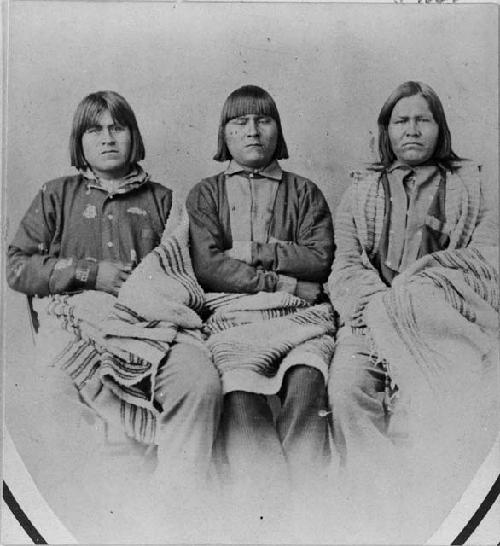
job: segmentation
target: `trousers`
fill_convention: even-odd
[[[432,389],[423,390],[424,381],[418,381],[420,369],[404,370],[400,361],[390,362],[389,372],[404,379],[390,413],[384,403],[387,372],[370,359],[370,346],[367,336],[340,332],[337,340],[328,384],[329,400],[332,410],[334,455],[338,457],[339,465],[331,486],[352,504],[344,506],[344,520],[354,522],[347,536],[354,542],[423,543],[428,539],[458,500],[491,444],[491,427],[488,416],[491,412],[491,379],[494,375],[494,367],[484,362],[484,373],[475,372],[467,359],[450,361],[448,368],[442,370],[442,377],[437,377]]]
[[[218,373],[212,364],[207,350],[200,345],[183,342],[174,344],[166,359],[162,363],[158,371],[155,382],[155,402],[161,406],[160,430],[159,435],[157,477],[169,483],[181,484],[184,490],[191,485],[196,488],[203,487],[211,475],[212,453],[222,409],[222,389]]]
[[[328,417],[326,387],[322,373],[308,365],[298,365],[289,369],[284,377],[282,387],[278,394],[280,405],[273,413],[267,396],[257,393],[237,391],[226,394],[224,400],[224,409],[221,424],[221,437],[227,463],[227,472],[231,481],[242,484],[254,490],[260,487],[268,491],[274,483],[278,490],[286,483],[298,488],[308,487],[314,481],[320,479],[329,462],[330,452],[329,437],[330,425]]]

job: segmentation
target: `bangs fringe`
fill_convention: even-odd
[[[257,115],[268,116],[272,118],[276,121],[278,136],[276,148],[273,159],[288,159],[288,149],[283,134],[279,113],[276,105],[273,99],[268,92],[258,86],[250,85],[246,85],[232,92],[225,101],[221,114],[220,122],[218,132],[218,147],[213,159],[217,161],[224,161],[233,159],[225,142],[224,129],[226,124],[232,119],[247,115]]]
[[[87,105],[83,113],[82,126],[83,132],[97,123],[102,113],[107,110],[109,111],[113,121],[122,125],[128,125],[126,114],[121,106],[111,101],[107,101],[102,98]]]
[[[228,100],[227,107],[224,112],[224,116],[222,120],[222,125],[224,125],[230,120],[242,116],[250,114],[269,116],[276,120],[280,118],[279,117],[276,106],[268,97],[259,97],[248,95],[240,96],[232,97]]]

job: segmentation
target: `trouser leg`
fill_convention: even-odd
[[[401,516],[398,504],[393,501],[401,486],[400,478],[394,470],[400,453],[388,435],[388,418],[383,405],[386,372],[371,362],[369,344],[364,336],[347,335],[339,337],[332,362],[328,387],[334,425],[333,435],[334,445],[340,460],[340,467],[333,483],[334,490],[339,496],[339,511],[348,528],[348,534],[356,544],[370,540],[392,542],[400,524],[399,520]],[[394,471],[387,472],[388,467]]]
[[[241,482],[248,482],[249,486],[253,487],[260,483],[264,486],[277,480],[285,479],[286,475],[285,460],[282,447],[276,432],[271,410],[264,395],[240,391],[236,391],[226,394],[224,401],[224,409],[221,427],[231,480]]]
[[[227,458],[228,490],[230,504],[228,513],[237,519],[232,527],[235,534],[235,541],[256,541],[273,542],[285,536],[282,527],[286,519],[289,496],[288,470],[282,447],[276,432],[271,409],[265,395],[240,391],[226,393],[221,428],[221,438]]]
[[[333,435],[335,446],[340,456],[342,465],[346,463],[348,456],[372,451],[382,447],[388,440],[386,436],[387,426],[387,416],[384,409],[383,402],[386,377],[386,372],[370,362],[368,343],[364,336],[356,336],[352,335],[338,339],[331,368],[328,388],[330,404],[332,409],[334,426]]]
[[[213,446],[218,427],[222,405],[222,393],[220,379],[216,370],[213,366],[205,349],[198,345],[187,343],[176,343],[172,348],[168,356],[159,369],[155,384],[155,401],[163,407],[159,424],[158,469],[159,477],[167,482],[176,484],[185,489],[191,486],[199,487],[204,485],[209,475],[212,459]]]
[[[287,461],[293,482],[301,487],[311,486],[321,479],[328,465],[330,456],[329,439],[329,423],[327,405],[327,395],[325,381],[322,373],[318,370],[306,365],[297,365],[288,370],[284,377],[283,386],[279,394],[282,404],[277,420],[277,430]]]

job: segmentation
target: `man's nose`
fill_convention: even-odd
[[[420,128],[418,123],[417,120],[409,120],[407,126],[406,132],[410,135],[416,135],[420,134]]]
[[[114,133],[112,127],[103,127],[101,137],[103,142],[114,142],[115,138]]]
[[[253,119],[249,119],[247,123],[247,136],[254,136],[258,134],[258,125],[257,121]]]

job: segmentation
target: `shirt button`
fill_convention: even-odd
[[[114,246],[114,243],[112,241],[108,241],[110,242],[107,242],[107,246],[110,248]]]
[[[113,214],[108,214],[107,216],[109,220],[113,220]]]

